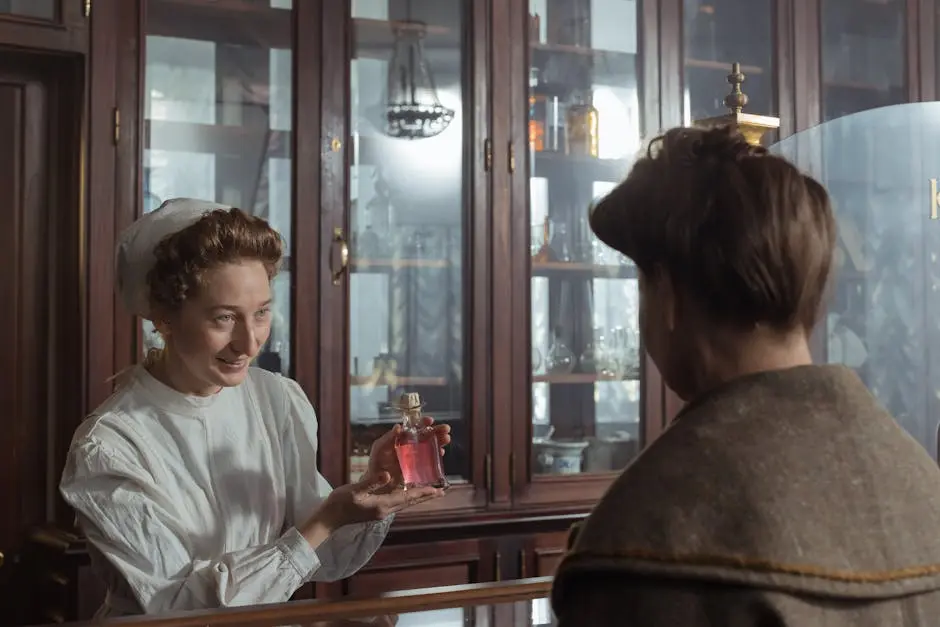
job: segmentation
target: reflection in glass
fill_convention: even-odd
[[[54,20],[56,17],[58,0],[0,0],[0,14],[8,14],[45,20]]]
[[[590,202],[606,193],[624,176],[640,146],[640,126],[636,3],[631,0],[534,0],[529,3],[531,63],[529,74],[529,204],[532,241],[531,324],[533,371],[532,398],[532,471],[538,474],[563,475],[621,470],[639,449],[640,401],[637,290],[636,268],[593,236],[586,221]]]
[[[774,151],[792,160],[819,179],[829,189],[839,226],[835,276],[828,311],[820,330],[818,358],[848,366],[855,371],[902,426],[934,456],[940,408],[940,315],[940,222],[931,219],[931,211],[937,204],[931,180],[940,177],[940,156],[935,149],[940,141],[940,102],[891,106],[842,117],[788,138],[773,147]]]
[[[291,3],[284,0],[265,6],[257,3],[247,10],[218,7],[209,21],[201,14],[187,17],[185,4],[163,0],[150,0],[146,5],[146,61],[144,79],[145,144],[143,154],[142,208],[148,212],[173,197],[192,197],[234,206],[264,218],[284,236],[285,260],[273,286],[275,301],[271,335],[255,365],[286,374],[290,372],[291,176],[291,126],[292,122],[291,71]],[[245,37],[251,29],[236,27],[245,22],[263,22],[271,27],[264,43]],[[160,342],[149,323],[143,323],[144,351]]]
[[[358,625],[376,627],[440,627],[491,626],[512,625],[518,627],[553,627],[557,623],[552,613],[549,598],[540,598],[529,601],[519,601],[512,603],[488,604],[484,603],[459,608],[424,610],[391,615],[368,617],[341,621],[343,625]]]
[[[762,115],[776,115],[775,72],[773,61],[774,35],[772,21],[775,9],[773,0],[683,0],[685,69],[684,76],[684,117],[686,125],[691,125],[692,121],[728,113],[723,101],[728,89],[725,79],[735,61],[741,63],[746,79],[743,88],[749,99],[746,111]]]
[[[350,418],[352,425],[350,479],[355,480],[364,472],[371,443],[398,420],[392,406],[402,393],[418,393],[426,401],[425,414],[451,426],[453,441],[443,462],[449,483],[466,482],[469,472],[469,425],[464,412],[464,242],[463,226],[467,205],[464,157],[469,139],[464,132],[466,104],[465,43],[467,3],[461,0],[357,0],[352,3],[353,53],[350,63],[350,247],[351,251],[349,292]],[[425,132],[403,133],[403,129],[417,130],[420,119],[402,120],[400,90],[389,93],[388,85],[416,85],[415,102],[436,103],[454,115],[447,125],[434,124]],[[406,46],[419,56],[412,65],[399,63],[404,42],[423,41],[422,47]],[[420,75],[408,76],[411,67],[422,68]]]
[[[539,599],[535,599],[529,602],[530,608],[529,616],[530,618],[530,623],[532,627],[549,627],[555,624],[554,616],[551,609],[551,604],[549,598],[543,598]]]

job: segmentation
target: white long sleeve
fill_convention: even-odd
[[[282,378],[288,403],[287,412],[288,419],[282,440],[283,444],[285,472],[296,479],[287,483],[287,525],[302,525],[333,489],[316,466],[317,436],[317,421],[315,411],[300,386],[290,378]],[[383,542],[394,517],[390,516],[383,521],[376,523],[351,525],[341,528],[316,549],[321,566],[313,572],[312,579],[319,581],[335,581],[352,575],[368,562]]]
[[[112,606],[105,616],[140,611],[151,613],[286,601],[305,581],[338,579],[350,575],[368,561],[385,538],[390,521],[344,527],[314,550],[293,525],[301,525],[332,490],[317,469],[317,424],[314,410],[295,381],[253,369],[245,383],[210,397],[187,397],[171,391],[140,368],[128,386],[110,399],[76,431],[60,484],[61,495],[77,512],[84,531],[105,566]]]
[[[180,609],[210,608],[286,601],[319,566],[318,555],[294,527],[274,541],[229,552],[205,559],[194,558],[193,537],[175,510],[171,495],[166,493],[137,466],[92,436],[71,451],[67,471],[70,480],[63,488],[70,503],[80,515],[87,538],[123,577],[143,611],[148,614]]]

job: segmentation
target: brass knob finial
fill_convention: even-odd
[[[730,109],[733,114],[740,114],[749,101],[747,95],[743,92],[741,87],[746,77],[741,71],[741,66],[739,62],[733,62],[731,72],[727,77],[727,81],[731,86],[731,91],[724,99],[724,105]]]

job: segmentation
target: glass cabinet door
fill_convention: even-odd
[[[357,480],[366,468],[370,444],[399,420],[394,407],[401,393],[420,393],[426,414],[451,426],[453,442],[444,458],[444,471],[453,485],[468,481],[470,469],[470,422],[466,412],[467,332],[466,315],[466,225],[469,203],[467,175],[471,134],[467,127],[470,97],[467,76],[467,38],[470,2],[462,0],[353,0],[350,73],[349,270],[349,408],[351,425],[349,479]]]
[[[529,4],[529,199],[530,219],[532,416],[531,471],[534,476],[604,473],[622,469],[640,448],[641,388],[637,273],[631,262],[599,242],[589,230],[588,206],[622,179],[640,148],[641,118],[637,33],[638,3],[631,0],[532,0]]]
[[[820,0],[820,20],[822,88],[822,120],[826,121],[860,111],[906,102],[908,97],[905,61],[906,39],[906,3],[900,0],[869,1],[851,0]]]
[[[684,121],[687,126],[699,119],[725,114],[729,111],[722,101],[731,89],[725,78],[734,62],[739,62],[746,79],[742,87],[749,101],[744,111],[761,115],[777,115],[775,86],[773,17],[775,13],[774,0],[684,0],[683,8],[684,68]]]
[[[932,455],[937,455],[938,422],[940,418],[940,385],[934,375],[940,368],[940,264],[940,206],[938,202],[940,155],[935,148],[940,140],[940,102],[927,102],[889,106],[844,116],[799,133],[775,145],[773,151],[792,160],[822,182],[828,189],[839,228],[827,311],[816,328],[820,340],[816,360],[851,367],[898,423]],[[801,157],[818,152],[825,158],[820,162]]]
[[[272,0],[268,3],[223,2],[190,4],[172,0],[148,0],[145,5],[144,127],[142,181],[142,212],[153,210],[169,198],[186,197],[214,201],[239,208],[265,219],[283,235],[286,255],[291,246],[292,0]],[[286,374],[290,371],[290,256],[286,256],[275,281],[272,333],[255,365]],[[143,351],[161,342],[150,323],[143,323]]]

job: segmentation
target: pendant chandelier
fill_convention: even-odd
[[[392,24],[395,37],[393,54],[389,64],[387,78],[387,100],[385,110],[385,134],[391,137],[413,140],[433,137],[444,131],[454,118],[454,110],[444,107],[439,100],[435,84],[425,56],[424,41],[427,30],[425,23],[410,20],[411,11],[409,2],[408,21]]]

